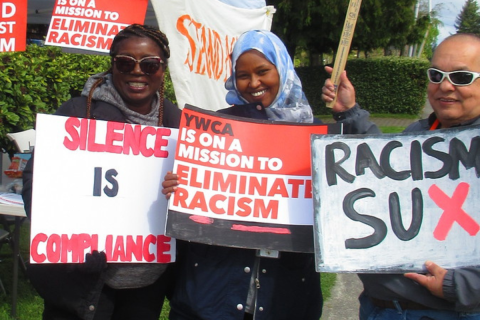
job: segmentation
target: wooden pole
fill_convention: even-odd
[[[361,0],[350,0],[339,45],[336,56],[331,78],[334,84],[336,90],[340,82],[340,74],[344,71],[349,52],[360,8],[361,4]],[[336,97],[332,102],[326,104],[328,108],[333,108],[336,101]]]

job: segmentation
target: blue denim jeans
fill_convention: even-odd
[[[376,307],[366,295],[362,294],[359,298],[360,304],[359,319],[362,320],[480,320],[480,313],[466,313],[450,311],[422,310],[407,310],[384,308]]]

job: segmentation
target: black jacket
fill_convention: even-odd
[[[89,320],[93,319],[95,311],[104,283],[102,272],[94,272],[80,268],[76,265],[60,264],[30,264],[27,268],[29,279],[42,298],[50,304],[71,314],[75,314],[81,319]],[[106,102],[93,100],[91,114],[92,118],[99,120],[122,122],[127,122],[124,114],[116,107]],[[67,101],[56,111],[56,115],[86,118],[86,111],[87,97],[81,96]],[[23,187],[22,194],[27,215],[31,219],[32,182],[33,176],[33,154],[23,173]],[[164,127],[178,128],[180,122],[181,110],[168,100],[164,100],[164,108],[163,123]]]
[[[255,319],[282,320],[292,319],[317,320],[321,317],[323,300],[320,285],[320,274],[315,271],[315,261],[313,253],[299,253],[281,252],[279,258],[261,258],[256,256],[256,250],[225,247],[176,240],[179,253],[177,259],[177,272],[181,275],[177,278],[173,296],[170,303],[171,307],[170,320],[195,320],[199,319],[210,320],[222,319],[243,320],[245,312],[247,297],[253,272],[257,280],[255,306]],[[268,121],[265,111],[256,109],[256,104],[235,106],[217,111],[220,113]]]

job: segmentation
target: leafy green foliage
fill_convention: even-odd
[[[4,53],[0,55],[0,143],[0,147],[11,154],[14,150],[5,133],[22,131],[34,127],[36,113],[52,113],[65,101],[75,94],[79,94],[88,76],[105,69],[108,64],[108,58],[104,56],[88,56],[62,53],[59,47],[40,47],[32,45],[24,52]]]
[[[61,48],[50,46],[41,47],[34,45],[30,45],[25,52],[0,53],[0,150],[4,150],[11,154],[15,152],[14,145],[6,138],[6,133],[23,131],[34,127],[37,112],[50,114],[56,111],[61,104],[72,97],[79,96],[88,77],[94,74],[106,71],[110,66],[110,57],[105,55],[70,54],[62,52]],[[167,73],[165,95],[175,103],[175,98],[171,81]]]
[[[346,68],[348,76],[355,88],[357,102],[365,109],[373,113],[419,115],[426,101],[426,89],[428,81],[426,71],[429,66],[429,61],[422,59],[391,57],[383,57],[372,59],[350,59],[347,63]],[[296,69],[302,81],[303,89],[312,107],[314,114],[319,115],[331,114],[331,109],[327,108],[321,98],[321,89],[325,81],[329,76],[322,67],[305,67]]]
[[[278,35],[284,42],[291,56],[296,52],[296,48],[300,47],[311,54],[330,54],[334,56],[339,44],[349,4],[349,0],[305,0],[301,1],[285,0],[268,0],[267,3],[277,8],[271,30]],[[363,0],[355,29],[351,48],[363,52],[368,56],[374,49],[383,49],[387,53],[394,49],[402,55],[406,54],[405,45],[417,45],[422,44],[428,29],[437,29],[437,25],[428,12],[424,12],[415,20],[415,5],[418,0]],[[427,46],[432,44],[435,38],[427,38]]]

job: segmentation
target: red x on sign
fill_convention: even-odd
[[[428,191],[431,199],[444,211],[433,233],[435,238],[436,239],[441,241],[445,240],[452,226],[455,221],[472,236],[475,236],[480,230],[480,225],[461,208],[468,194],[470,186],[466,183],[460,183],[455,190],[451,198],[447,195],[435,184],[430,187]]]

